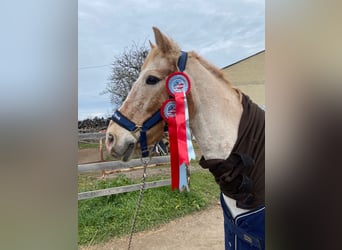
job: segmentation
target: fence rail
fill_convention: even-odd
[[[83,192],[78,194],[78,200],[80,200],[98,197],[105,196],[122,193],[130,192],[138,190],[141,188],[141,184],[133,184],[135,185],[130,185],[118,187],[104,189],[91,191]],[[146,182],[145,185],[145,189],[147,189],[165,186],[172,184],[170,179],[166,179],[166,180],[155,181],[151,182]]]
[[[78,164],[78,172],[82,173],[87,172],[92,172],[102,170],[113,170],[129,168],[132,168],[143,165],[141,159],[134,159],[128,162],[117,161],[82,164]],[[135,191],[140,189],[141,184],[133,184],[135,185],[130,185],[118,187],[90,191],[78,193],[78,200],[80,200],[110,195],[128,192]],[[150,182],[146,182],[145,186],[146,189],[153,188],[170,185],[172,180],[167,179],[165,180],[156,181]],[[156,156],[158,157],[153,157],[149,163],[149,165],[169,163],[171,158],[168,156]]]
[[[131,168],[142,165],[142,163],[141,159],[132,159],[132,160],[128,162],[116,161],[104,162],[94,163],[82,164],[78,165],[78,172],[90,172],[102,170],[111,170],[127,168]],[[152,160],[149,163],[149,165],[156,164],[170,163],[170,157],[168,156],[157,156],[150,159]]]
[[[92,133],[79,133],[78,136],[78,140],[81,141],[98,141],[99,139],[103,139],[105,138],[105,134],[103,133],[94,132]]]

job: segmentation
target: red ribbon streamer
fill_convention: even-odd
[[[185,94],[186,93],[183,92],[179,93],[175,93],[176,111],[176,122],[177,130],[178,150],[179,163],[178,167],[182,165],[184,162],[187,166],[189,164],[188,153],[187,141],[186,132],[186,128],[185,107]]]
[[[171,167],[171,187],[172,191],[179,188],[179,161],[178,152],[177,135],[177,131],[176,118],[174,117],[168,117],[168,128],[170,145],[170,149]]]

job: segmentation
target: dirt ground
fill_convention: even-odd
[[[219,203],[205,210],[175,220],[156,229],[150,231],[146,231],[134,234],[131,249],[135,250],[204,250],[208,249],[213,250],[224,250],[223,216],[221,207]],[[84,246],[78,248],[81,250],[120,250],[128,248],[128,236],[120,239],[115,238],[105,243],[92,246]],[[79,164],[90,162],[95,162],[100,160],[100,155],[98,149],[83,149],[79,151]],[[151,172],[166,171],[159,168],[154,168],[147,171],[151,174]]]
[[[100,149],[94,148],[89,148],[85,149],[79,149],[78,152],[78,164],[83,164],[87,163],[96,162],[101,160],[101,156],[99,150]],[[104,154],[105,156],[105,153]]]

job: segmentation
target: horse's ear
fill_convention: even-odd
[[[162,52],[166,53],[172,50],[172,45],[169,39],[162,33],[161,32],[158,28],[154,27],[153,28],[154,33],[155,37],[155,40],[158,47],[160,48]]]
[[[150,47],[151,49],[155,48],[155,45],[149,40]]]

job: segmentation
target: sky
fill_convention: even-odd
[[[116,56],[120,55],[134,43],[145,44],[148,48],[148,41],[155,43],[152,26],[156,26],[165,34],[170,37],[185,51],[195,51],[208,61],[221,68],[254,54],[265,49],[265,0],[175,0],[171,1],[155,0],[78,0],[78,120],[96,117],[106,117],[111,115],[115,107],[110,102],[109,95],[100,95],[108,83],[111,70],[111,64]]]

